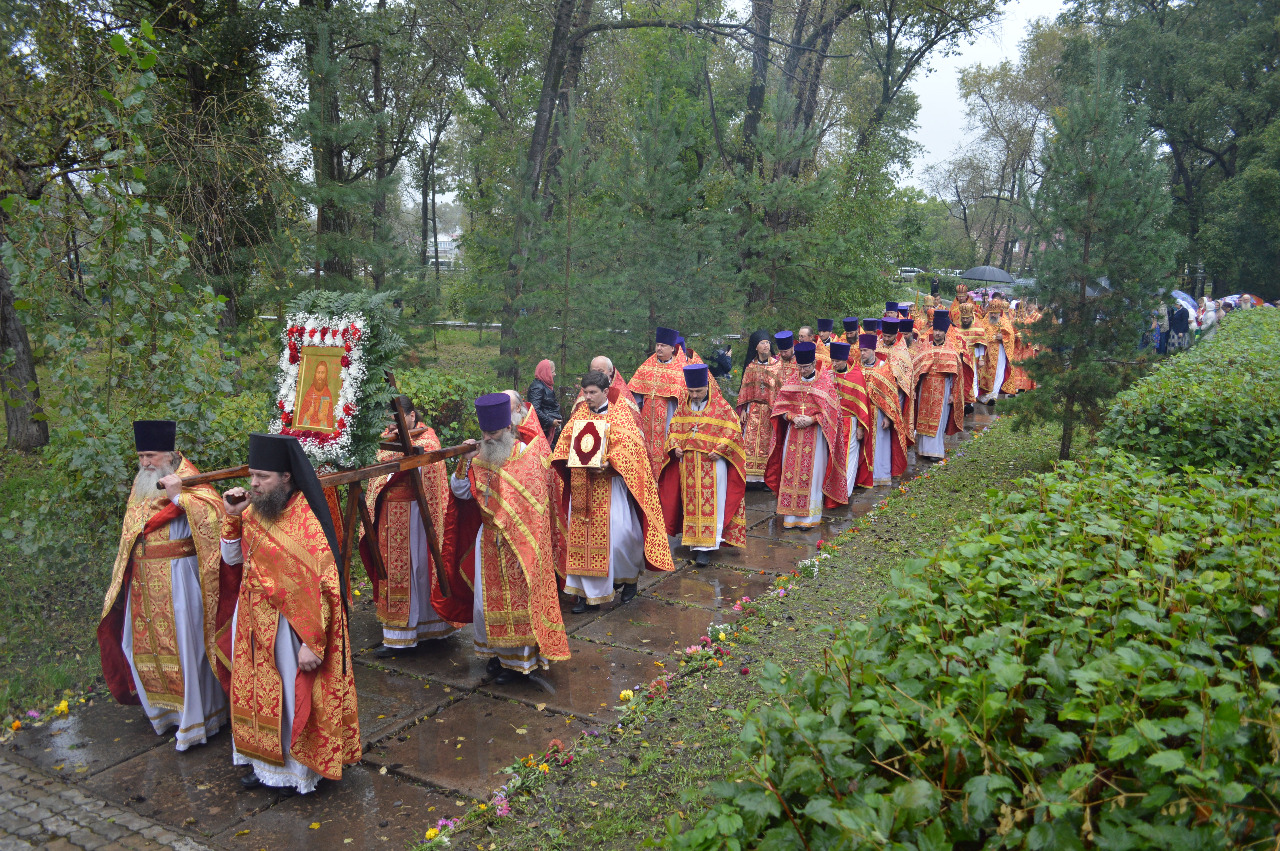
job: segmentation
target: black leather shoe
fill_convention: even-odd
[[[573,608],[571,612],[575,614],[582,614],[588,612],[598,611],[600,607],[598,604],[587,605],[585,598],[580,598],[578,603]]]
[[[515,682],[523,682],[527,680],[528,675],[507,669],[503,669],[495,678],[494,683],[498,685],[503,685]]]
[[[694,559],[694,563],[700,566],[707,566],[710,562],[708,554],[706,551],[697,551]]]
[[[634,599],[637,595],[638,583],[625,583],[621,593],[621,603],[627,603]]]
[[[375,657],[379,659],[387,659],[402,653],[407,653],[416,648],[403,648],[391,647],[384,644],[376,648],[374,652]]]
[[[255,772],[251,770],[249,773],[240,778],[240,784],[244,789],[249,790],[259,788],[262,784]]]
[[[969,414],[974,412],[974,405],[970,403],[969,404],[965,404],[964,409],[964,413]]]
[[[497,656],[493,656],[488,659],[486,666],[487,672],[492,675],[498,674],[502,669],[500,661]]]

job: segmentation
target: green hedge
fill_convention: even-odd
[[[743,714],[741,773],[716,788],[721,800],[687,831],[673,818],[668,843],[682,849],[919,848],[1169,849],[1271,846],[1280,823],[1280,625],[1280,490],[1265,476],[1257,488],[1237,487],[1227,478],[1156,471],[1132,456],[1106,451],[1089,466],[1064,464],[1057,473],[1020,481],[1012,494],[992,497],[989,513],[928,561],[916,561],[892,576],[895,590],[872,621],[837,628],[824,664],[799,677],[772,666],[764,677],[769,702]]]
[[[479,381],[466,376],[431,368],[401,370],[396,373],[397,387],[412,399],[421,419],[434,428],[444,446],[455,445],[465,439],[480,437],[474,409],[474,399],[486,393],[499,392],[496,380]]]
[[[1280,459],[1280,322],[1280,310],[1264,309],[1231,312],[1222,322],[1214,336],[1160,363],[1152,372],[1119,396],[1099,437],[1103,444],[1151,457],[1171,470],[1186,465],[1201,467],[1229,466],[1242,468],[1248,476],[1266,472]]]

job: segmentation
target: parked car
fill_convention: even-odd
[[[901,280],[909,282],[914,280],[917,275],[922,275],[926,274],[925,270],[913,267],[900,267],[898,271],[898,275]]]

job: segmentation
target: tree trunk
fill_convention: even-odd
[[[751,80],[746,99],[746,109],[743,126],[743,143],[738,162],[747,170],[754,170],[759,159],[754,140],[759,128],[766,93],[768,68],[770,61],[770,39],[773,8],[771,0],[752,0],[752,19],[755,38],[752,44],[751,55],[752,67]]]
[[[567,53],[562,78],[557,97],[557,108],[559,119],[552,126],[546,167],[547,179],[543,198],[552,195],[552,182],[555,170],[564,153],[558,145],[558,137],[563,122],[567,119],[570,95],[575,89],[580,75],[585,47],[585,39],[580,39],[572,45]],[[578,29],[587,25],[594,0],[581,0],[581,5],[574,16],[573,28]],[[551,211],[549,204],[545,216],[549,216]]]
[[[375,292],[380,290],[385,280],[385,258],[382,252],[388,241],[386,217],[387,207],[387,196],[386,183],[388,175],[387,165],[386,112],[385,93],[382,76],[382,61],[381,43],[373,45],[372,62],[372,82],[376,124],[375,132],[375,154],[376,160],[374,165],[375,195],[372,206],[372,222],[375,250],[373,261],[372,281]],[[386,12],[386,0],[378,0],[377,6],[380,16]]]
[[[559,0],[532,134],[526,156],[522,183],[524,199],[537,200],[543,171],[547,145],[569,46],[571,30],[577,0]],[[523,203],[514,216],[512,259],[508,266],[501,307],[500,355],[505,362],[500,370],[500,377],[509,379],[513,386],[519,386],[519,357],[521,352],[516,327],[523,288],[523,262],[528,253],[527,234],[531,221],[529,208]]]
[[[1060,446],[1059,459],[1065,461],[1070,459],[1074,428],[1074,397],[1069,397],[1064,400],[1064,405],[1062,417],[1062,432]]]
[[[16,309],[7,267],[0,262],[0,353],[13,351],[13,360],[0,368],[0,392],[4,392],[7,435],[7,449],[29,453],[49,443],[49,431],[39,399],[40,395],[33,354],[27,332]]]

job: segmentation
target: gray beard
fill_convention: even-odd
[[[515,435],[510,431],[506,431],[498,439],[483,439],[478,457],[483,464],[491,466],[500,466],[510,457],[514,449],[515,441]]]
[[[282,516],[288,503],[294,492],[290,486],[286,484],[259,495],[251,495],[250,502],[259,518],[269,523],[274,523]]]
[[[135,477],[132,489],[132,498],[140,500],[145,500],[155,498],[160,495],[162,491],[156,488],[159,480],[174,472],[171,466],[167,464],[157,468],[140,469]]]

